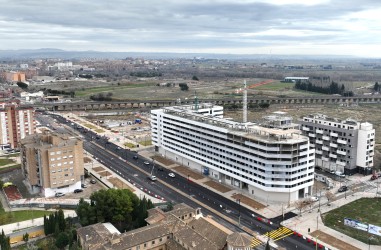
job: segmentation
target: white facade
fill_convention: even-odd
[[[305,117],[300,121],[303,133],[310,138],[311,146],[315,148],[316,160],[316,165],[321,167],[326,170],[342,172],[346,174],[351,174],[358,173],[369,174],[374,163],[373,162],[375,139],[375,131],[371,123],[361,123],[351,119],[341,120],[320,114],[313,114]]]
[[[314,179],[314,150],[310,148],[308,137],[302,136],[300,131],[295,129],[282,129],[259,126],[252,123],[240,123],[223,118],[223,107],[202,104],[198,109],[194,106],[179,106],[160,109],[151,111],[152,139],[157,151],[167,158],[172,159],[185,166],[209,176],[223,183],[239,189],[243,192],[270,202],[289,202],[309,196]]]

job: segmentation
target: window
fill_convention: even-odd
[[[155,244],[155,241],[152,241],[151,243],[152,245]]]

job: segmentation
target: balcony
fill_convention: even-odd
[[[315,150],[315,153],[320,155],[324,153],[320,150]]]
[[[313,133],[309,133],[308,136],[311,137],[315,138],[317,136]]]
[[[315,144],[311,143],[310,144],[310,148],[315,148]]]
[[[310,128],[305,126],[303,126],[302,129],[304,131],[310,131]]]
[[[323,130],[318,129],[317,128],[315,132],[318,134],[323,134]]]
[[[337,143],[346,145],[347,143],[347,141],[341,139],[337,139]]]
[[[344,155],[345,157],[346,153],[345,151],[339,151],[338,149],[337,154]]]
[[[341,166],[345,166],[347,164],[345,162],[337,161],[336,160],[336,164]]]
[[[333,154],[332,155],[330,152],[329,157],[332,158],[336,159],[337,157],[337,155]]]
[[[327,161],[328,163],[329,159],[329,158],[324,157],[320,158],[324,161]]]
[[[338,137],[338,133],[332,132],[331,131],[330,136],[334,137]]]
[[[330,137],[328,136],[322,136],[322,139],[328,141],[330,140]]]
[[[329,148],[325,146],[323,146],[322,149],[324,151],[329,151]]]
[[[316,140],[316,144],[323,144],[323,141],[321,140]]]
[[[330,145],[329,143],[330,147],[337,148],[338,146],[338,145],[334,143],[330,143]]]

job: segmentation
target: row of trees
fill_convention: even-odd
[[[141,201],[134,193],[127,189],[110,189],[106,190],[101,190],[93,193],[90,197],[90,204],[82,199],[80,200],[76,211],[82,226],[94,224],[100,222],[110,222],[121,231],[126,231],[141,227],[146,225],[145,219],[147,218],[148,214],[147,210],[154,207],[152,202],[144,197]]]
[[[5,235],[3,229],[2,232],[0,236],[0,249],[3,250],[9,250],[11,249],[10,242],[10,238],[6,236]]]
[[[353,92],[351,91],[347,91],[346,92],[345,87],[343,83],[340,87],[338,83],[332,81],[331,84],[325,87],[315,85],[310,82],[301,82],[300,80],[295,83],[295,88],[297,89],[314,92],[325,94],[339,94],[345,96],[353,96]]]
[[[380,92],[381,88],[381,85],[377,82],[376,81],[373,88],[375,90],[373,91]]]
[[[153,71],[149,71],[147,72],[132,72],[131,71],[130,76],[143,77],[161,77],[163,74],[160,72]]]
[[[181,91],[188,91],[189,89],[188,85],[186,84],[188,83],[179,83],[179,88],[180,86]]]
[[[48,89],[44,88],[43,91],[45,95],[49,94],[58,95],[66,95],[71,97],[72,98],[76,97],[75,96],[75,91],[68,91],[52,89]]]
[[[268,103],[261,103],[257,104],[253,103],[249,103],[248,106],[248,110],[253,109],[251,110],[260,109],[265,109],[269,108],[270,104]],[[234,103],[232,104],[225,104],[223,105],[224,109],[229,110],[234,110],[241,109],[243,108],[243,104]]]
[[[61,209],[53,213],[48,216],[44,216],[44,231],[45,235],[49,235],[53,236],[54,240],[54,244],[57,248],[61,249],[65,249],[68,244],[71,250],[73,245],[76,250],[76,239],[77,237],[75,228],[73,226],[71,218],[65,219],[62,209]]]
[[[90,99],[96,101],[112,101],[112,97],[113,93],[111,92],[107,92],[109,93],[100,93],[93,95],[90,96]]]

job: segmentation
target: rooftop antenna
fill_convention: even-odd
[[[247,89],[246,80],[244,80],[244,84],[243,97],[243,123],[246,123],[247,121]]]
[[[196,92],[195,90],[195,111],[198,111],[199,106],[198,99]]]

